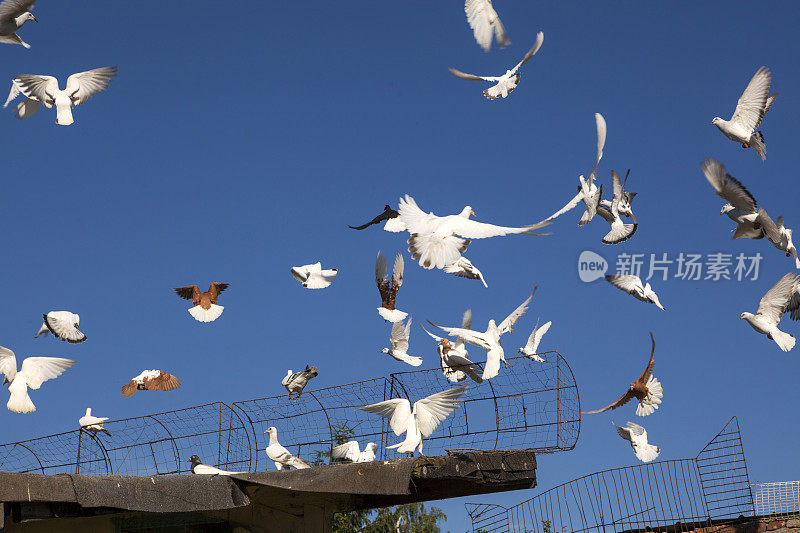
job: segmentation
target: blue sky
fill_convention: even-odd
[[[377,352],[388,340],[372,275],[377,250],[390,256],[406,247],[404,235],[350,230],[409,192],[425,210],[450,215],[471,204],[481,220],[510,226],[536,222],[561,206],[576,190],[578,174],[589,172],[595,153],[594,112],[604,114],[609,134],[599,175],[608,188],[610,171],[632,169],[628,187],[636,193],[637,235],[630,241],[610,248],[599,243],[607,229],[600,220],[578,229],[576,211],[558,219],[547,238],[514,236],[473,242],[467,255],[485,273],[489,286],[423,270],[409,260],[399,303],[416,318],[447,322],[472,307],[477,327],[518,305],[536,282],[540,286],[530,311],[504,346],[513,353],[539,316],[554,322],[541,347],[557,349],[571,362],[584,408],[597,409],[615,399],[644,366],[652,330],[657,342],[655,373],[665,387],[663,408],[643,421],[665,460],[693,456],[734,414],[739,416],[752,480],[797,479],[798,348],[788,354],[738,319],[794,264],[766,242],[729,240],[731,224],[698,165],[706,156],[718,158],[774,217],[784,214],[788,228],[800,226],[794,174],[800,163],[796,134],[800,88],[795,33],[800,7],[787,1],[754,11],[745,2],[496,2],[513,44],[486,54],[474,42],[460,2],[252,2],[225,8],[218,2],[133,3],[88,1],[81,4],[41,1],[21,35],[34,48],[0,46],[7,81],[16,73],[53,74],[62,81],[73,72],[117,63],[121,71],[109,89],[75,110],[75,126],[57,127],[51,109],[19,122],[5,110],[5,175],[2,208],[6,313],[0,327],[0,344],[26,355],[64,356],[79,360],[76,367],[32,395],[39,409],[33,416],[0,411],[3,442],[72,429],[88,404],[100,415],[122,418],[218,400],[231,401],[279,394],[284,371],[312,362],[322,370],[316,388],[406,370]],[[601,281],[585,285],[576,274],[577,257],[583,249],[598,252],[613,264],[618,253],[761,253],[764,257],[757,281],[653,281],[667,313],[633,299]],[[585,473],[636,462],[631,450],[609,424],[635,418],[628,407],[617,412],[585,417],[576,451],[539,457],[539,488],[484,499],[509,505]],[[778,100],[763,124],[768,162],[728,141],[709,123],[714,116],[729,117],[743,88],[761,64],[770,67]],[[489,102],[480,94],[485,85],[453,78],[448,66],[479,74],[500,74],[519,60],[542,29],[544,46],[523,71],[520,87],[506,100]],[[210,326],[193,321],[171,287],[229,281],[223,316]],[[43,311],[78,311],[88,342],[75,346],[34,338]],[[122,398],[118,388],[144,368],[162,368],[184,379],[180,392]],[[325,291],[303,291],[288,273],[289,266],[317,262],[341,269],[337,283]],[[458,532],[468,527],[461,500],[438,504],[449,514],[448,528]],[[433,367],[437,356],[415,327],[411,346]],[[782,329],[798,336],[800,325],[787,319]]]

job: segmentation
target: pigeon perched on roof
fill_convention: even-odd
[[[374,461],[378,445],[373,442],[369,442],[363,451],[361,451],[358,441],[352,440],[337,446],[332,449],[331,456],[333,459],[346,460],[355,463]]]
[[[643,285],[642,279],[635,275],[614,275],[605,275],[605,280],[619,289],[633,296],[639,301],[652,303],[664,311],[665,309],[661,304],[656,294],[652,289],[649,282]]]
[[[544,362],[546,361],[537,354],[538,347],[543,336],[549,329],[552,323],[550,320],[540,327],[538,325],[538,319],[537,323],[532,331],[524,347],[519,348],[519,353],[529,357],[531,359],[538,362]]]
[[[110,432],[104,428],[104,423],[110,419],[106,417],[96,417],[91,414],[91,408],[87,408],[84,416],[79,419],[79,426],[83,429],[93,434],[101,432],[111,436]]]
[[[422,453],[423,445],[423,437],[429,437],[438,426],[463,400],[459,399],[466,393],[467,385],[457,387],[433,394],[414,403],[413,408],[408,399],[402,398],[396,398],[359,408],[364,411],[376,414],[388,419],[391,428],[398,437],[406,432],[405,440],[395,445],[387,446],[387,450],[396,448],[399,453],[414,453],[415,449]]]
[[[0,373],[4,375],[3,385],[9,384],[10,397],[7,403],[7,409],[19,413],[27,413],[34,412],[36,408],[28,394],[28,389],[38,390],[44,382],[58,377],[66,370],[72,367],[77,362],[69,359],[50,357],[29,357],[23,360],[21,368],[17,372],[17,362],[14,352],[7,348],[0,346]]]
[[[74,121],[71,109],[85,102],[100,91],[105,91],[119,70],[115,67],[104,67],[69,75],[64,91],[59,89],[58,81],[55,77],[44,75],[19,74],[15,76],[14,81],[18,86],[21,93],[29,98],[37,100],[48,108],[56,107],[57,115],[56,123],[60,125],[71,125]]]
[[[394,263],[391,277],[388,276],[386,258],[379,252],[376,260],[375,273],[375,280],[381,297],[382,305],[377,310],[380,316],[385,320],[394,323],[404,320],[408,314],[395,308],[395,303],[396,297],[403,281],[404,262],[402,254],[397,254]]]
[[[657,379],[653,376],[655,343],[652,333],[650,333],[652,345],[650,359],[644,371],[636,381],[630,383],[629,389],[615,402],[601,409],[595,411],[583,412],[583,414],[593,414],[615,409],[625,404],[635,397],[640,402],[635,413],[639,416],[646,416],[651,414],[658,408],[663,396],[663,390],[661,385]]]
[[[242,474],[247,472],[237,472],[224,470],[208,465],[202,463],[198,455],[192,455],[188,462],[192,463],[191,469],[192,473],[200,475],[217,475],[228,476],[234,474]]]
[[[36,0],[4,0],[0,5],[0,43],[18,44],[30,49],[30,46],[19,37],[16,32],[29,20],[38,22],[35,16],[30,12]]]
[[[386,354],[398,361],[403,362],[416,367],[422,365],[422,358],[417,356],[412,356],[408,354],[412,317],[409,317],[407,323],[397,322],[393,324],[389,341],[392,348],[383,348],[381,352]]]
[[[360,226],[347,226],[350,228],[356,230],[362,230],[374,224],[378,224],[381,222],[386,221],[383,228],[385,231],[394,232],[401,232],[406,230],[406,228],[399,217],[399,213],[386,204],[383,212],[368,222]]]
[[[290,272],[294,278],[301,282],[303,287],[309,289],[321,289],[329,287],[335,279],[338,273],[338,269],[331,269],[323,270],[319,261],[318,263],[301,266],[291,268]]]
[[[466,0],[464,8],[469,25],[473,30],[474,37],[478,44],[487,52],[490,50],[493,39],[496,39],[498,47],[503,48],[511,43],[496,11],[493,7],[491,0]]]
[[[771,74],[767,67],[762,66],[753,76],[739,100],[733,115],[729,121],[716,117],[712,120],[711,124],[716,126],[726,137],[742,145],[742,149],[752,147],[765,162],[766,158],[766,148],[762,132],[756,131],[766,113],[774,102],[776,94],[770,95]]]
[[[192,285],[173,289],[179,297],[187,300],[191,300],[194,307],[190,308],[188,311],[197,321],[204,322],[211,322],[215,320],[222,314],[224,307],[217,304],[219,294],[228,288],[230,284],[226,283],[215,282],[210,284],[209,289],[205,292],[200,292],[198,285]]]
[[[437,342],[437,348],[440,358],[440,367],[445,377],[451,382],[455,383],[463,381],[469,377],[479,384],[483,381],[481,368],[470,360],[468,354],[464,341],[461,338],[452,343],[447,339],[438,336],[428,331],[420,324],[423,330]],[[471,329],[472,317],[471,310],[467,309],[462,316],[462,328],[467,330]]]
[[[290,368],[288,371],[286,377],[284,377],[281,383],[287,390],[290,399],[296,400],[300,398],[306,385],[310,380],[318,375],[318,367],[306,365],[306,369],[299,372],[293,372]],[[292,392],[297,394],[293,399],[292,397]]]
[[[795,295],[798,291],[798,282],[800,276],[790,272],[785,275],[761,298],[756,314],[744,312],[738,317],[747,321],[756,332],[766,335],[770,339],[774,340],[781,350],[788,352],[795,346],[795,337],[778,329],[778,325],[784,313],[788,310],[796,309]]]
[[[635,234],[638,226],[636,219],[628,208],[629,217],[633,219],[633,223],[624,223],[620,216],[621,214],[619,208],[623,200],[623,191],[620,179],[616,172],[612,171],[613,196],[610,209],[601,203],[596,209],[597,214],[607,222],[610,226],[610,230],[601,241],[603,244],[612,245],[620,243],[629,239]]]
[[[450,73],[457,77],[466,80],[496,82],[494,85],[483,91],[486,98],[493,100],[500,97],[505,98],[516,88],[520,80],[521,74],[517,71],[537,53],[543,42],[544,34],[540,31],[534,44],[518,64],[500,76],[479,76],[465,73],[453,68],[449,68]]]
[[[800,260],[795,246],[792,241],[793,230],[789,229],[784,226],[784,220],[781,215],[774,223],[763,208],[759,208],[756,223],[759,225],[767,239],[772,243],[774,247],[785,253],[787,257],[792,257],[795,261],[796,268],[800,269]]]
[[[720,214],[725,214],[738,225],[734,232],[733,239],[743,238],[760,239],[765,235],[757,221],[758,212],[756,200],[748,190],[736,179],[726,172],[724,165],[709,157],[701,165],[704,175],[720,197],[728,202],[721,208]]]
[[[47,333],[52,333],[54,337],[73,344],[82,342],[87,339],[86,335],[79,331],[80,321],[79,315],[68,311],[52,311],[42,315],[44,322],[35,336],[36,339],[41,335],[47,335]]]
[[[310,468],[310,465],[293,455],[283,446],[278,442],[277,435],[277,429],[274,427],[270,427],[264,432],[269,434],[269,443],[265,450],[269,458],[274,461],[277,470],[288,469],[292,467],[296,469],[301,469]]]
[[[171,391],[180,387],[180,379],[175,376],[160,370],[146,370],[135,377],[127,384],[120,389],[123,396],[128,397],[133,396],[137,390],[156,390]]]
[[[446,273],[469,279],[475,279],[479,280],[483,283],[484,287],[489,288],[480,270],[471,263],[470,260],[465,257],[461,256],[453,263],[444,266],[443,270]]]
[[[655,460],[661,452],[659,447],[648,443],[646,430],[641,426],[631,422],[627,422],[626,427],[620,427],[612,422],[619,435],[630,442],[635,454],[641,461],[646,463]]]

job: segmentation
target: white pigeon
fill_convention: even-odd
[[[36,0],[4,0],[0,5],[0,43],[17,44],[30,48],[16,33],[26,22],[30,20],[38,22],[37,18],[28,10],[32,9]]]
[[[409,250],[412,254],[412,259],[417,260],[424,269],[443,268],[459,260],[472,239],[478,239],[515,234],[538,235],[532,231],[550,224],[545,221],[535,225],[520,227],[505,227],[468,220],[476,215],[471,206],[466,206],[459,214],[440,217],[433,214],[422,211],[411,196],[407,195],[400,200],[398,211],[411,236],[408,240]]]
[[[44,322],[35,336],[36,339],[41,335],[46,335],[51,332],[55,337],[73,344],[85,341],[88,338],[78,329],[80,325],[80,319],[79,315],[68,311],[53,311],[43,314]]]
[[[277,435],[277,429],[274,427],[270,427],[264,432],[269,434],[269,443],[265,451],[270,459],[274,461],[277,470],[293,467],[297,469],[301,469],[310,468],[310,465],[293,455],[283,446],[278,442]]]
[[[750,192],[736,179],[726,172],[724,165],[709,157],[700,165],[708,181],[716,191],[718,195],[728,202],[721,209],[720,214],[725,214],[738,225],[734,232],[733,239],[743,238],[756,239],[762,238],[764,234],[757,222],[758,211],[756,201]]]
[[[486,288],[489,288],[480,270],[471,263],[469,259],[462,256],[453,263],[444,266],[443,270],[446,273],[469,279],[477,279],[481,281]]]
[[[616,274],[612,275],[606,275],[605,279],[614,286],[623,291],[633,296],[637,299],[643,302],[649,302],[655,304],[659,309],[666,310],[661,304],[656,294],[652,289],[649,283],[643,284],[641,279],[635,275],[621,275]]]
[[[501,49],[511,43],[502,24],[492,4],[492,0],[466,0],[464,7],[468,22],[473,31],[475,40],[487,53],[490,50],[493,38],[496,38],[498,45]]]
[[[26,97],[15,109],[15,114],[19,120],[28,118],[37,112],[39,107],[39,101],[34,98],[30,98]],[[7,99],[2,108],[6,108],[10,102],[17,98],[21,93],[19,86],[16,81],[12,80],[11,90]]]
[[[619,435],[630,442],[635,454],[637,458],[646,463],[655,460],[661,452],[659,447],[648,443],[646,430],[641,426],[631,422],[627,422],[626,427],[620,427],[612,422]]]
[[[76,361],[64,358],[46,357],[29,357],[23,360],[21,369],[17,372],[17,361],[13,351],[4,347],[0,346],[0,373],[5,374],[3,385],[9,383],[10,398],[6,405],[9,410],[19,413],[35,412],[36,408],[28,394],[28,388],[35,390],[39,389],[44,381],[57,378],[66,370],[74,365]]]
[[[624,223],[620,216],[621,214],[619,208],[623,200],[623,191],[621,182],[617,173],[612,171],[613,196],[610,209],[601,204],[596,207],[596,213],[610,225],[610,230],[601,241],[603,244],[612,245],[620,243],[629,239],[636,233],[638,225],[635,217],[628,208],[629,216],[633,219],[633,223]]]
[[[733,115],[729,121],[716,117],[712,120],[711,124],[716,126],[726,137],[742,145],[743,148],[753,147],[764,162],[766,159],[766,148],[763,136],[760,131],[756,131],[765,114],[769,110],[777,95],[769,95],[771,79],[770,71],[763,65],[753,76],[739,100]]]
[[[756,332],[767,335],[768,339],[773,339],[782,351],[789,352],[795,345],[795,337],[778,329],[778,325],[783,315],[792,303],[793,296],[798,290],[798,276],[792,273],[786,273],[760,300],[756,315],[745,311],[740,316],[740,320],[745,319]]]
[[[544,362],[546,361],[537,354],[537,350],[541,340],[544,335],[549,329],[552,323],[550,320],[540,327],[539,328],[537,319],[537,324],[530,334],[525,347],[519,348],[519,353],[529,357],[531,359],[538,362]]]
[[[536,291],[536,286],[530,296],[506,318],[498,326],[494,319],[489,320],[486,332],[480,332],[469,329],[439,326],[430,322],[433,326],[437,327],[462,340],[486,350],[487,357],[482,376],[484,380],[493,378],[498,375],[501,363],[509,364],[505,360],[503,348],[500,343],[500,338],[503,334],[513,332],[513,327],[527,310],[529,303]]]
[[[376,414],[388,419],[391,428],[397,436],[407,433],[404,441],[387,447],[387,449],[397,449],[398,453],[414,453],[415,449],[421,454],[423,449],[423,437],[429,437],[438,426],[463,400],[458,399],[466,393],[468,385],[462,385],[429,396],[414,403],[413,410],[409,400],[402,398],[396,398],[359,408],[364,411]]]
[[[374,461],[378,445],[373,442],[369,442],[363,451],[361,451],[358,441],[353,440],[337,446],[332,449],[331,456],[334,459],[340,459],[347,460],[354,463],[367,462]]]
[[[192,463],[191,469],[192,473],[200,475],[216,475],[229,476],[233,474],[242,474],[247,472],[236,472],[223,470],[212,466],[203,464],[198,455],[192,455],[188,462]]]
[[[323,270],[319,261],[317,263],[291,268],[291,273],[295,279],[301,282],[302,286],[309,289],[320,289],[329,287],[335,279],[338,273],[338,269],[329,269]]]
[[[784,226],[784,221],[781,215],[776,221],[772,221],[763,208],[760,208],[755,222],[759,225],[767,239],[778,249],[786,254],[786,257],[794,257],[796,268],[800,269],[800,260],[795,246],[792,241],[793,230],[789,229]]]
[[[96,417],[91,414],[91,408],[87,408],[84,416],[79,419],[79,426],[83,429],[93,434],[96,434],[101,431],[109,436],[112,436],[110,432],[104,428],[104,422],[108,421],[109,417]]]
[[[493,86],[483,91],[486,98],[493,100],[500,97],[505,98],[516,88],[522,75],[517,71],[534,56],[543,43],[544,35],[541,31],[537,34],[536,42],[517,65],[500,76],[479,76],[465,73],[453,68],[448,69],[455,76],[466,80],[496,82]]]
[[[52,108],[55,104],[57,112],[56,123],[60,125],[70,125],[74,122],[71,109],[83,103],[100,91],[105,91],[119,70],[115,67],[104,67],[73,74],[68,77],[65,90],[59,90],[58,81],[55,77],[44,75],[31,75],[27,74],[17,75],[14,79],[20,90],[25,96],[40,101],[46,108]]]
[[[416,367],[422,364],[422,357],[408,355],[407,351],[409,347],[410,333],[412,317],[409,317],[407,323],[399,322],[393,323],[389,341],[392,348],[383,348],[381,352],[389,355],[398,361],[403,362]]]
[[[626,191],[625,186],[631,170],[629,169],[624,180],[622,182],[620,186],[621,192],[617,208],[618,213],[629,218],[633,218],[634,216],[632,210],[632,201],[638,193]],[[613,201],[600,199],[600,204],[610,210],[613,205]]]
[[[451,382],[455,383],[463,381],[469,377],[479,384],[483,381],[481,374],[481,368],[469,359],[468,354],[464,341],[460,339],[453,343],[428,331],[420,324],[423,330],[437,342],[437,348],[440,358],[440,367],[445,377]],[[463,315],[462,320],[462,328],[467,330],[471,329],[472,317],[471,310],[466,310]]]

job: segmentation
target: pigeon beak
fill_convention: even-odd
[[[38,23],[39,22],[37,18],[31,14],[30,16],[30,20],[34,20],[33,21]]]

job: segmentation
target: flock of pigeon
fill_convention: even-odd
[[[605,118],[596,112],[597,148],[592,170],[578,177],[578,192],[559,211],[537,223],[515,227],[478,222],[473,208],[467,205],[460,213],[442,216],[422,210],[410,194],[400,199],[397,210],[386,204],[382,213],[363,225],[349,227],[357,231],[382,223],[385,232],[407,232],[410,257],[426,270],[439,269],[448,274],[479,281],[488,289],[483,273],[464,255],[472,240],[511,235],[545,236],[537,231],[552,224],[554,220],[583,203],[579,226],[587,226],[597,214],[610,226],[600,242],[612,246],[633,238],[639,225],[631,207],[636,194],[625,189],[627,181],[611,170],[611,199],[604,199],[597,173],[608,133]],[[477,386],[497,376],[506,362],[501,336],[510,332],[526,312],[537,287],[531,294],[502,321],[489,320],[485,331],[473,330],[471,310],[465,311],[459,328],[428,323],[455,340],[436,335],[419,324],[436,343],[442,374],[451,384],[469,379]],[[72,109],[107,88],[117,73],[117,67],[104,67],[70,75],[63,91],[53,76],[22,74],[14,75],[6,106],[20,95],[26,97],[14,110],[19,119],[31,117],[42,103],[47,108],[57,107],[57,125],[73,124]],[[708,181],[726,202],[721,211],[737,224],[732,238],[766,239],[800,267],[797,251],[782,216],[773,221],[738,180],[729,175],[720,162],[709,158],[700,165]],[[422,452],[423,442],[462,402],[469,385],[463,384],[436,393],[412,403],[406,398],[396,398],[359,408],[385,418],[397,436],[405,435],[404,441],[388,447],[403,453]],[[729,121],[718,117],[711,121],[724,135],[744,148],[752,147],[765,162],[766,146],[758,127],[777,96],[770,93],[771,73],[762,66],[750,80]],[[422,357],[409,354],[412,316],[397,308],[396,300],[403,281],[404,257],[398,252],[390,273],[385,255],[378,253],[374,276],[381,300],[378,315],[391,325],[388,347],[381,351],[397,361],[416,367],[422,365]],[[51,357],[27,357],[18,371],[14,352],[0,346],[0,369],[11,395],[6,407],[21,414],[36,411],[28,392],[57,377],[75,364],[74,360]],[[788,272],[763,297],[755,314],[745,312],[739,317],[787,351],[794,347],[795,337],[777,329],[782,316],[788,311],[794,320],[800,319],[800,276]],[[635,414],[644,417],[657,411],[664,391],[653,374],[655,341],[651,332],[652,351],[645,369],[617,401],[590,414],[616,409],[635,399],[639,402]],[[465,12],[477,43],[488,52],[494,40],[500,48],[511,43],[491,0],[465,0]],[[457,78],[494,84],[483,92],[487,99],[507,98],[520,84],[521,70],[543,46],[544,32],[538,32],[535,42],[518,64],[499,76],[477,76],[449,68]],[[195,320],[207,323],[220,318],[224,308],[217,303],[220,295],[230,284],[215,282],[204,293],[195,285],[173,289],[179,297],[193,301],[189,312]],[[30,12],[36,0],[3,0],[0,4],[0,42],[29,46],[16,34],[28,21],[39,22]],[[86,341],[78,315],[67,311],[52,311],[43,315],[44,323],[35,337],[51,335],[74,344]],[[127,398],[139,390],[174,390],[181,386],[178,377],[159,370],[145,370],[120,389]],[[290,268],[291,275],[307,289],[325,289],[335,281],[338,269],[325,269],[318,263]],[[649,302],[664,310],[653,288],[634,275],[608,275],[606,281],[642,302]],[[615,426],[620,436],[630,442],[637,457],[644,462],[655,460],[661,450],[648,442],[645,428],[629,421],[625,427]],[[278,440],[278,429],[270,426],[266,452],[277,468],[309,468],[309,464],[291,454]],[[369,442],[362,451],[358,441],[350,441],[333,448],[332,459],[356,462],[372,461],[376,458],[377,444]],[[282,382],[292,400],[300,398],[307,383],[319,374],[317,367],[309,366],[299,372],[288,371]],[[519,352],[536,362],[544,362],[537,349],[552,322],[537,324]],[[89,407],[79,421],[80,428],[93,434],[111,435],[102,425],[109,419],[93,416]],[[197,454],[190,458],[193,473],[227,475],[234,473],[203,464]],[[472,362],[467,349],[468,344],[486,351],[485,363]]]

